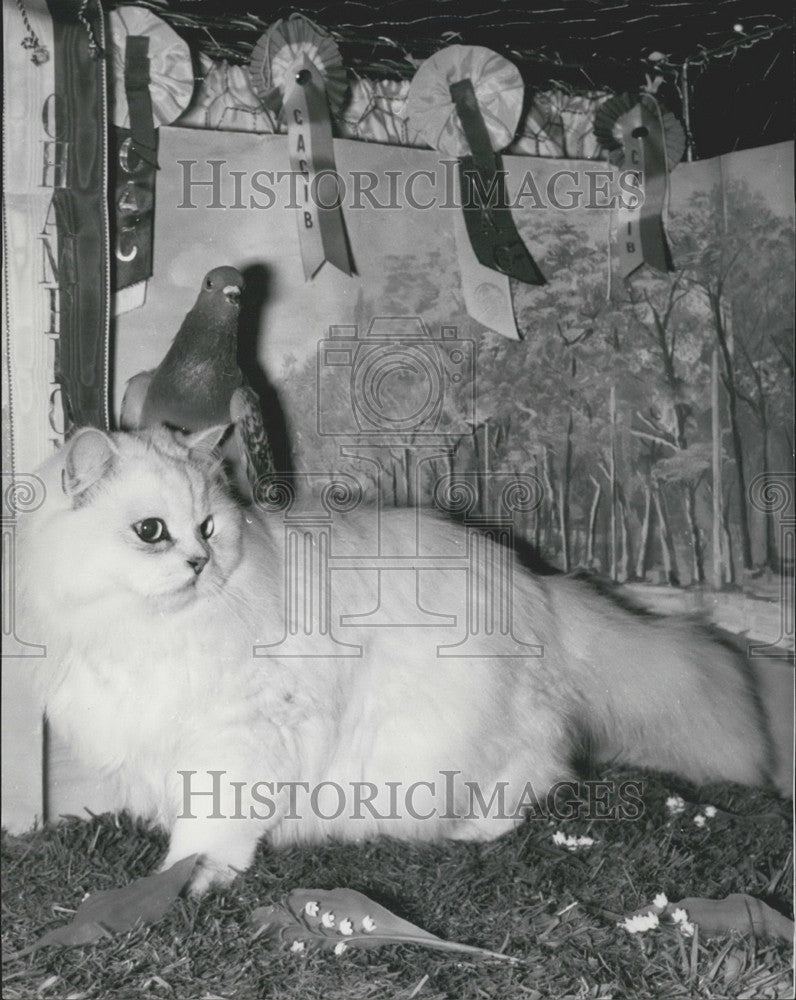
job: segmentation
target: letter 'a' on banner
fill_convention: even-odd
[[[310,281],[327,261],[349,276],[353,269],[340,201],[341,195],[335,163],[330,115],[342,107],[347,89],[347,78],[337,46],[327,33],[301,14],[295,14],[272,25],[259,40],[252,53],[249,70],[254,90],[266,107],[281,113],[287,128],[290,166],[299,181],[296,187],[298,232],[305,279]]]
[[[609,99],[600,107],[595,117],[594,134],[602,146],[609,151],[609,159],[618,169],[633,174],[633,187],[643,193],[637,204],[628,204],[629,196],[616,185],[617,203],[615,222],[615,245],[621,277],[627,278],[644,264],[661,272],[673,271],[674,267],[666,235],[663,219],[669,186],[668,174],[681,161],[685,147],[685,132],[673,114],[663,110],[651,94],[631,95],[625,94]]]

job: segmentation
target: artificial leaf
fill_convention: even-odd
[[[281,943],[295,947],[314,944],[321,947],[339,949],[342,944],[348,947],[377,947],[399,944],[415,944],[435,949],[468,954],[478,957],[517,962],[516,958],[474,946],[444,940],[401,918],[363,894],[351,889],[338,888],[333,890],[297,889],[290,892],[284,904],[258,908],[252,914],[251,919],[259,934],[265,933]]]
[[[779,937],[791,941],[794,935],[794,922],[763,901],[744,893],[734,893],[722,899],[714,900],[697,897],[686,897],[679,902],[670,904],[669,909],[681,908],[687,912],[689,921],[698,924],[702,935],[713,935],[726,934],[733,930],[743,933],[751,932],[757,936]]]
[[[93,943],[104,937],[129,931],[138,924],[153,925],[163,917],[188,883],[195,867],[198,855],[193,855],[179,861],[167,870],[137,880],[122,888],[98,891],[89,895],[82,901],[70,923],[54,928],[28,947],[17,953],[14,957],[21,957],[45,946],[57,945],[71,947]]]

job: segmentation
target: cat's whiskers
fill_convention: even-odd
[[[244,625],[250,623],[252,613],[256,610],[255,606],[237,589],[234,594],[228,592],[221,582],[210,577],[203,586],[224,608]]]

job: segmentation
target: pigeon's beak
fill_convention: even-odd
[[[223,293],[229,302],[234,305],[239,305],[241,294],[241,288],[237,285],[232,284],[223,287]]]

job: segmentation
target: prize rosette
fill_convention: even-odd
[[[140,156],[144,156],[147,147],[136,138],[136,127],[140,122],[144,128],[167,125],[176,120],[189,105],[194,91],[194,73],[189,47],[164,21],[146,9],[126,6],[112,11],[108,16],[110,65],[111,116],[114,126],[131,130]],[[138,115],[140,100],[149,102],[149,109]]]
[[[663,221],[663,214],[668,193],[668,174],[681,161],[685,148],[685,135],[682,125],[672,113],[663,109],[651,94],[621,94],[603,103],[595,114],[594,135],[608,154],[609,160],[617,169],[632,175],[633,187],[642,192],[640,199],[628,194],[628,183],[615,187],[619,201],[616,211],[616,245],[622,277],[627,278],[644,264],[663,273],[674,269]]]
[[[511,143],[519,125],[523,102],[524,86],[520,73],[512,63],[486,47],[455,45],[441,50],[421,64],[412,81],[404,113],[423,141],[447,157],[458,158],[473,154],[451,93],[451,86],[459,81],[470,80],[481,117],[489,137],[490,150],[503,150]]]
[[[280,114],[286,123],[291,169],[299,175],[297,221],[305,280],[311,280],[326,261],[350,276],[352,270],[339,196],[330,117],[341,110],[347,94],[347,77],[337,45],[328,33],[299,13],[274,23],[258,41],[252,53],[249,71],[254,91],[267,108]]]
[[[506,197],[505,176],[499,152],[512,142],[520,120],[523,101],[523,81],[515,65],[485,47],[453,45],[437,53],[421,64],[411,83],[404,113],[413,132],[443,155],[457,160],[455,197],[463,212],[455,221],[456,240],[467,312],[490,329],[513,339],[519,338],[512,307],[510,279],[539,286],[546,281],[517,231]]]

